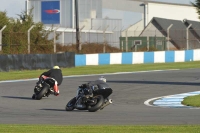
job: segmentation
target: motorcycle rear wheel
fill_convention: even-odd
[[[96,95],[98,96],[94,96],[93,99],[97,99],[97,104],[96,104],[92,106],[88,106],[88,111],[90,112],[94,112],[100,109],[104,102],[104,99],[102,95]]]
[[[75,109],[76,97],[75,97],[71,99],[67,104],[65,108],[66,111],[71,111]]]
[[[35,95],[35,99],[37,100],[41,100],[44,95],[46,94],[49,88],[47,85],[44,85],[44,86],[39,93]]]

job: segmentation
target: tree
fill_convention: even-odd
[[[8,18],[6,12],[0,12],[0,29],[4,26],[6,25],[7,26],[5,30],[3,32],[3,44],[7,44],[3,46],[3,53],[6,54],[27,54],[28,40],[28,34],[27,32],[29,28],[33,25],[34,25],[34,27],[31,31],[30,41],[31,43],[31,53],[52,53],[53,51],[53,38],[49,40],[49,36],[52,31],[50,30],[48,30],[48,31],[44,29],[44,25],[40,22],[36,23],[33,22],[33,17],[32,12],[33,8],[32,8],[29,13],[29,15],[27,15],[26,11],[22,12],[20,13],[22,14],[18,14],[19,18],[15,19],[11,18]],[[59,34],[56,35],[57,39],[58,39]]]
[[[199,16],[199,20],[200,18],[200,0],[195,0],[195,2],[193,4],[191,1],[191,3],[196,9]]]

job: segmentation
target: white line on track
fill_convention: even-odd
[[[96,74],[81,75],[75,75],[67,76],[63,76],[63,78],[79,77],[93,76],[104,75],[110,75],[125,74],[140,73],[155,72],[169,71],[173,71],[178,70],[180,69],[169,69],[167,70],[158,70],[144,71],[129,72],[124,72],[110,73]],[[0,83],[7,83],[18,82],[31,81],[38,80],[38,78],[35,78],[31,79],[26,79],[12,80],[0,81]]]
[[[124,72],[110,73],[96,74],[82,75],[77,75],[67,76],[63,76],[63,78],[78,77],[94,76],[103,75],[111,75],[126,74],[140,73],[155,72],[170,71],[181,70],[179,69],[170,69],[166,70],[158,70],[144,71],[129,72]],[[31,81],[38,80],[38,78],[35,78],[31,79],[27,79],[13,80],[0,81],[0,83],[5,83],[18,82]]]

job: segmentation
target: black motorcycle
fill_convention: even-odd
[[[40,100],[44,97],[48,97],[50,94],[54,94],[54,92],[53,88],[57,81],[53,78],[48,77],[44,76],[43,76],[42,80],[38,82],[34,89],[34,93],[32,97],[32,99]]]
[[[87,89],[83,87],[79,86],[79,88],[77,90],[77,96],[73,98],[67,103],[66,108],[65,106],[66,111],[71,111],[75,109],[80,110],[88,110],[90,112],[94,112],[100,110],[101,110],[108,105],[112,103],[112,99],[110,99],[104,96],[104,93],[108,90],[106,89],[110,89],[112,88],[108,88],[102,89],[96,93],[94,93],[92,97],[88,97],[87,94]]]

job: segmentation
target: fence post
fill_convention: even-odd
[[[147,36],[147,51],[149,51],[149,47],[150,43],[149,40],[149,36]]]
[[[106,51],[106,39],[105,32],[109,26],[108,24],[107,26],[104,30],[103,32],[104,40],[103,53],[107,52]]]
[[[0,51],[2,51],[2,31],[6,28],[6,24],[0,31]]]
[[[167,50],[169,50],[169,40],[170,42],[169,33],[170,28],[174,25],[172,23],[167,29]]]
[[[97,45],[98,43],[98,31],[101,27],[101,26],[96,30],[97,40]]]
[[[80,29],[80,39],[81,41],[81,33],[83,29],[85,26],[84,24]],[[80,41],[79,51],[82,49],[82,43]]]
[[[128,50],[128,29],[124,32],[126,33],[125,37],[126,35],[126,53]]]
[[[26,12],[28,16],[29,14],[29,1],[31,0],[27,0],[26,3]]]
[[[54,53],[56,53],[56,32],[59,27],[59,25],[54,31]]]
[[[65,28],[67,29],[63,30],[62,35],[62,43],[64,46],[65,42],[65,35],[64,37],[65,33],[65,31],[69,28]]]
[[[123,52],[123,44],[124,46],[123,42],[125,41],[121,41],[122,45],[121,44],[121,49]]]
[[[186,35],[187,47],[187,51],[189,48],[189,28],[193,25],[191,24],[187,27],[186,31]]]
[[[122,36],[123,25],[122,27],[119,32],[120,32],[120,39]],[[123,52],[123,44],[124,46],[123,41],[121,41],[122,45],[121,51],[122,50]]]
[[[36,25],[32,25],[28,30],[28,54],[30,54],[30,32],[35,26]]]

